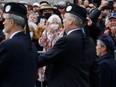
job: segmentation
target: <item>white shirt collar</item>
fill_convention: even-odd
[[[10,37],[10,39],[16,34],[20,32],[22,32],[22,30],[18,31],[17,31],[13,33]]]
[[[68,35],[72,32],[78,30],[80,30],[80,28],[75,28],[77,29],[73,29],[69,31],[68,31],[67,35]]]

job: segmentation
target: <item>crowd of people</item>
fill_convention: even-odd
[[[0,87],[116,87],[116,63],[115,59],[116,41],[116,1],[100,0],[100,4],[92,2],[88,0],[78,0],[78,3],[71,3],[67,1],[61,1],[56,5],[51,4],[46,1],[36,2],[31,5],[25,2],[9,2],[3,5],[1,2],[0,7]]]

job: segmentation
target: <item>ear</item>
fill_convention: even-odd
[[[74,20],[75,19],[70,19],[69,24],[69,25],[73,24]]]
[[[102,47],[103,51],[106,51],[107,49],[106,45],[105,45]]]
[[[10,19],[10,24],[14,24],[16,22],[12,19]]]

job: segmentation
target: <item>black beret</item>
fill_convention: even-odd
[[[98,40],[102,41],[106,46],[106,47],[110,49],[115,50],[115,43],[112,38],[108,35],[106,34],[104,34],[101,36],[100,37]]]
[[[28,21],[27,16],[27,10],[24,4],[20,3],[11,2],[7,3],[6,3],[4,7],[4,11],[3,9],[4,13],[14,14],[22,17],[25,19],[26,29],[26,35],[28,39],[29,43],[29,45],[27,44],[29,47],[30,49],[31,47],[31,41],[29,31]]]
[[[58,9],[61,9],[66,8],[66,2],[64,1],[60,1],[60,3],[59,1],[57,5]]]
[[[69,4],[66,8],[66,12],[69,13],[73,14],[80,17],[81,19],[85,21],[87,16],[87,12],[86,9],[80,6],[73,4]]]
[[[9,2],[10,3],[6,3],[4,7],[4,13],[8,13],[13,14],[20,16],[24,18],[26,18],[27,14],[27,10],[25,6],[23,6],[25,5],[21,3]]]

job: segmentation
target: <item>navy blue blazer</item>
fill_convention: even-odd
[[[32,45],[32,49],[28,49],[29,46],[26,44],[28,44],[27,39],[24,33],[22,32],[20,32],[16,34],[12,37],[13,38],[2,42],[0,45],[0,87],[34,87],[36,79],[37,60],[38,54],[37,56],[37,51],[35,47],[35,46]]]
[[[97,59],[100,65],[101,77],[101,87],[116,87],[116,61],[114,59],[113,52],[109,52],[107,53],[101,57]]]
[[[96,58],[95,45],[92,39],[88,37],[86,37],[82,30],[77,30],[72,32],[68,35],[66,35],[58,40],[54,46],[53,48],[52,48],[44,54],[39,56],[39,62],[38,66],[41,67],[47,65],[46,72],[46,78],[48,82],[48,87],[99,87],[99,69],[97,61],[96,63]]]

